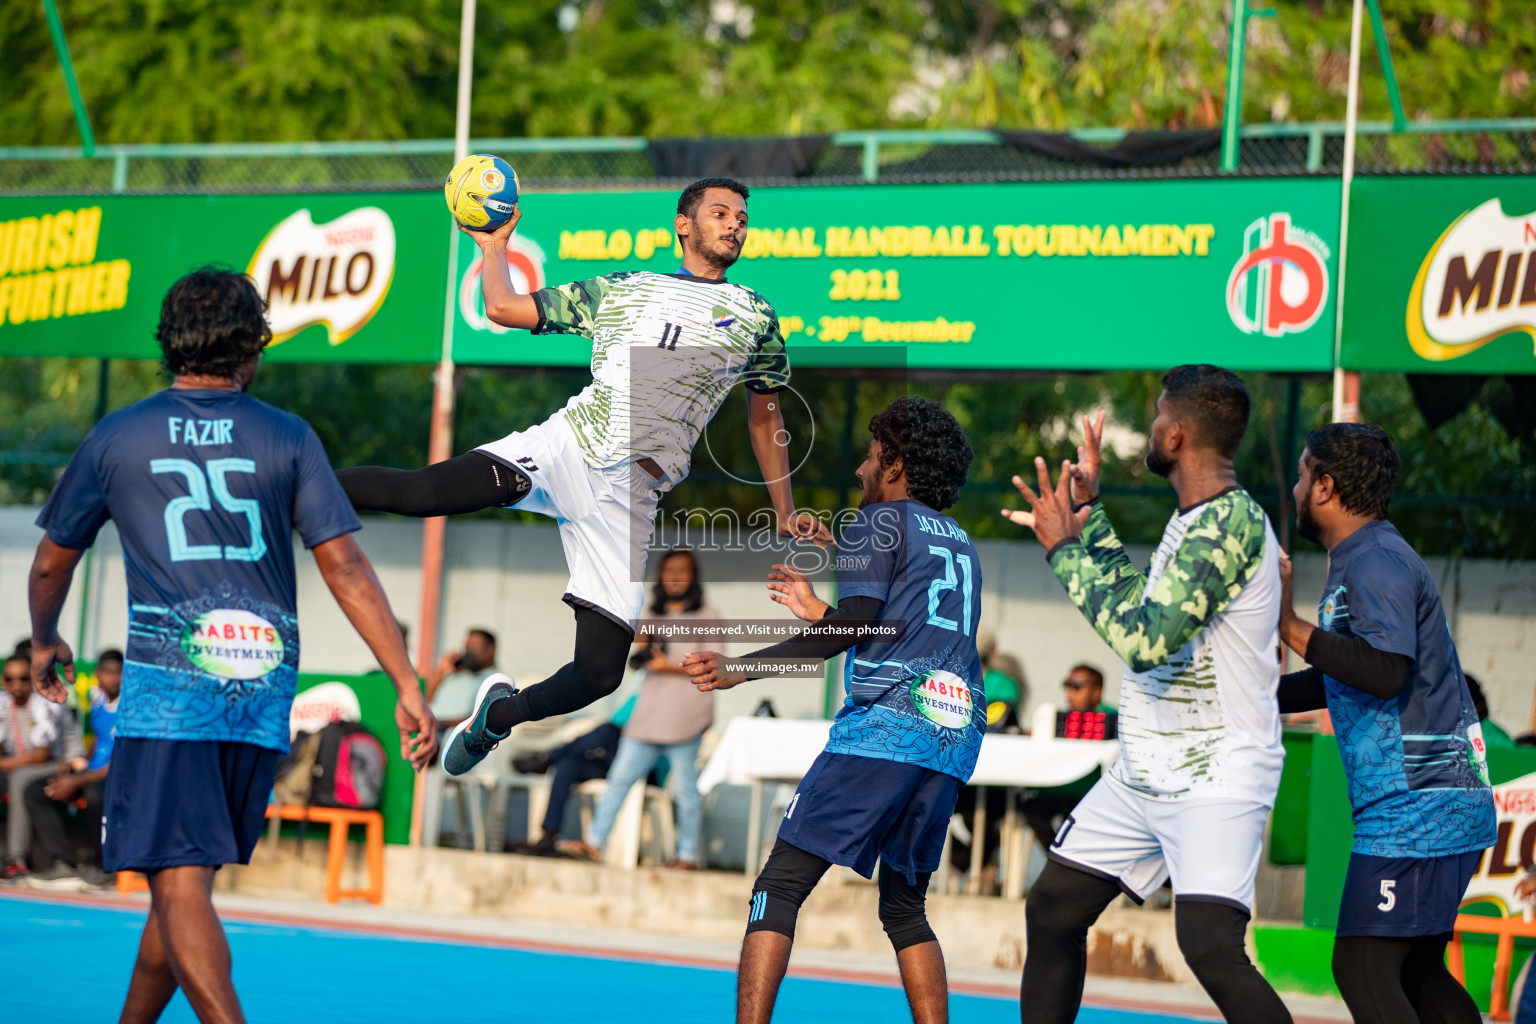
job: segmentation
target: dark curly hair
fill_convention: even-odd
[[[1242,381],[1234,372],[1209,364],[1186,364],[1169,370],[1163,377],[1163,389],[1167,399],[1177,407],[1182,417],[1193,427],[1198,442],[1229,457],[1235,454],[1245,432],[1250,412],[1250,394]]]
[[[903,462],[909,496],[940,512],[956,503],[974,454],[966,435],[953,416],[942,405],[917,396],[906,396],[895,400],[883,411],[872,418],[868,426],[874,439],[881,443],[880,468],[883,474],[898,458]]]
[[[271,330],[266,319],[267,306],[249,276],[221,266],[204,266],[191,272],[172,285],[164,298],[156,336],[161,345],[161,365],[169,375],[190,374],[232,378],[271,341]]]
[[[1310,458],[1310,470],[1314,481],[1324,476],[1331,477],[1343,507],[1350,512],[1378,519],[1386,519],[1400,464],[1400,460],[1390,435],[1375,425],[1348,423],[1331,423],[1313,430],[1306,439],[1306,450]]]
[[[729,177],[707,177],[694,182],[685,188],[680,195],[677,206],[677,213],[693,219],[702,201],[704,193],[711,188],[720,188],[734,192],[742,197],[745,202],[750,196],[750,191],[744,184]]]

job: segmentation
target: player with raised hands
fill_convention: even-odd
[[[1059,1024],[1074,1020],[1082,998],[1088,928],[1120,892],[1140,902],[1172,877],[1177,941],[1189,965],[1227,1020],[1270,1024],[1291,1019],[1284,1005],[1244,952],[1265,826],[1278,788],[1283,755],[1275,694],[1278,683],[1279,546],[1262,508],[1237,482],[1232,459],[1248,423],[1248,390],[1233,373],[1210,365],[1185,365],[1165,373],[1145,464],[1174,485],[1179,501],[1147,572],[1131,564],[1098,498],[1102,416],[1088,423],[1077,463],[1066,463],[1053,486],[1044,459],[1035,460],[1039,492],[1013,477],[1030,510],[1004,511],[1005,517],[1036,532],[1053,571],[1095,630],[1123,661],[1119,723],[1122,756],[1075,809],[1048,852],[1050,860],[1026,901],[1027,947],[1020,1000],[1027,1019]]]

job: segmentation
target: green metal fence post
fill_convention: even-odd
[[[1227,81],[1226,105],[1221,158],[1221,170],[1229,173],[1237,169],[1239,157],[1242,79],[1247,11],[1246,0],[1233,0]]]
[[[865,137],[863,144],[862,161],[861,171],[863,180],[871,182],[878,180],[879,170],[879,140],[877,136],[871,133]]]
[[[129,160],[128,153],[120,151],[113,157],[113,172],[111,188],[113,192],[122,192],[126,190],[128,178]]]
[[[54,0],[42,0],[54,46],[63,72],[82,142],[83,155],[87,158],[94,157],[95,141],[71,60],[61,20]]]
[[[1367,6],[1371,19],[1373,33],[1393,115],[1393,130],[1399,132],[1403,131],[1406,126],[1406,118],[1385,30],[1383,18],[1378,0],[1367,0]]]

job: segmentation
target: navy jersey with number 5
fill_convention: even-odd
[[[1354,853],[1378,857],[1403,858],[1437,857],[1480,851],[1496,839],[1496,821],[1479,721],[1466,686],[1438,592],[1426,566],[1391,523],[1377,520],[1362,527],[1330,551],[1328,578],[1319,610],[1319,625],[1332,632],[1363,639],[1376,649],[1413,658],[1413,666],[1398,695],[1386,701],[1326,677],[1327,703],[1347,773],[1355,827]]]
[[[54,543],[70,549],[88,549],[107,518],[115,521],[123,547],[130,611],[117,737],[243,742],[287,752],[289,709],[295,692],[299,654],[292,531],[310,548],[361,527],[313,431],[303,420],[238,391],[172,388],[103,418],[76,452],[36,521]]]
[[[879,619],[906,623],[901,639],[869,639],[853,647],[846,656],[845,703],[835,718],[827,751],[919,765],[967,781],[973,773],[986,723],[986,707],[977,645],[982,581],[977,553],[966,532],[952,519],[914,499],[866,505],[842,532],[837,555],[839,598],[872,597],[884,602]]]

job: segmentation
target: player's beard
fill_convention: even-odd
[[[1172,471],[1176,468],[1177,462],[1158,449],[1155,440],[1145,458],[1145,463],[1148,469],[1155,474],[1166,478],[1171,476]]]
[[[1297,514],[1297,529],[1299,534],[1307,540],[1316,543],[1322,543],[1322,533],[1320,524],[1314,515],[1309,492],[1305,502],[1298,507]]]
[[[741,246],[711,235],[707,226],[699,221],[694,219],[692,237],[695,241],[694,249],[703,261],[723,273],[735,263],[741,254]]]

